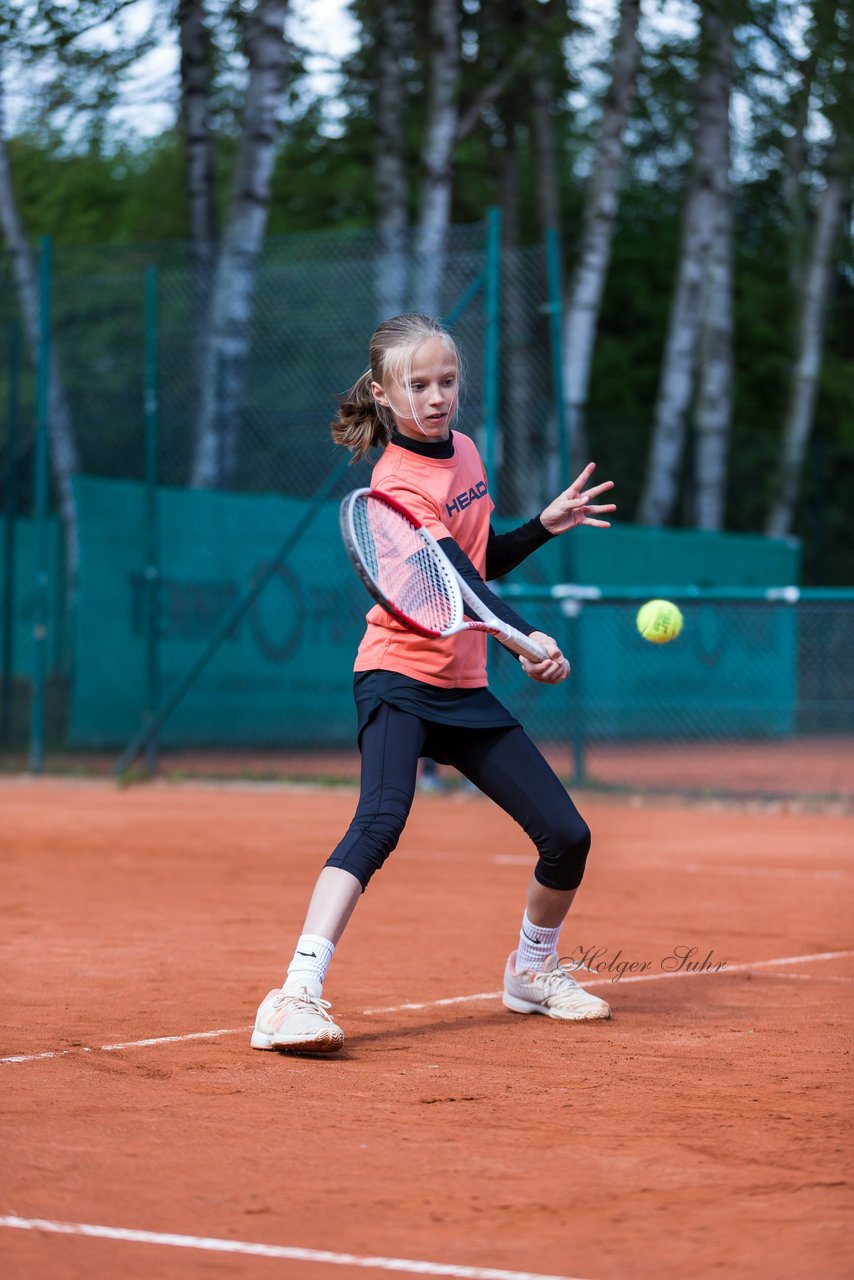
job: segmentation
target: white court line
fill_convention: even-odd
[[[655,869],[697,874],[725,874],[730,875],[786,877],[835,880],[851,879],[852,872],[844,870],[801,868],[780,868],[758,867],[754,868],[728,864],[706,864],[686,863],[676,861],[667,867],[661,866]],[[492,858],[494,864],[512,866],[520,865],[530,866],[533,860],[522,855],[505,855],[499,854]]]
[[[780,979],[827,982],[850,983],[854,983],[854,976],[823,975],[807,974],[781,973],[774,973],[767,976]]]
[[[698,972],[660,972],[624,977],[617,980],[613,978],[598,978],[584,983],[585,987],[608,986],[614,987],[636,982],[693,977],[724,976],[730,973],[744,972],[756,969],[842,958],[854,955],[854,949],[727,965],[719,971],[709,970]],[[12,1064],[98,1052],[114,1052],[118,1050],[248,1033],[253,1028],[246,1026],[144,1039],[100,1046],[82,1046],[59,1050],[0,1058],[0,1064]],[[393,1006],[370,1008],[361,1011],[364,1016],[455,1005],[487,1000],[498,1000],[502,994],[501,990],[454,997],[449,997],[423,1002],[409,1002]]]
[[[414,1002],[408,1002],[397,1006],[373,1008],[369,1008],[362,1011],[366,1015],[370,1015],[409,1010],[416,1010],[425,1008],[440,1007],[477,1001],[499,999],[503,991],[493,991],[440,999],[420,1003]]]
[[[602,978],[584,982],[585,989],[604,986],[618,987],[631,983],[664,979],[693,978],[713,976],[724,976],[730,973],[750,971],[754,969],[840,958],[854,955],[854,950],[838,951],[736,964],[728,964],[721,970],[662,972],[629,976],[618,979]],[[364,1014],[378,1014],[433,1007],[472,1001],[501,998],[502,991],[417,1003],[408,1003],[396,1006],[362,1010]]]
[[[84,1053],[103,1052],[114,1052],[125,1049],[139,1047],[146,1047],[170,1043],[213,1038],[224,1035],[230,1035],[251,1031],[251,1025],[239,1028],[229,1028],[151,1038],[99,1046],[77,1046],[60,1050],[43,1052],[30,1055],[22,1055],[0,1058],[0,1063],[16,1063],[71,1056]]]
[[[675,863],[669,870],[678,870],[691,873],[741,875],[759,875],[775,877],[806,877],[812,879],[843,880],[850,878],[851,872],[827,869],[762,867],[753,868],[735,865]]]
[[[0,1227],[126,1242],[295,1261],[441,1277],[455,1277],[459,1280],[578,1280],[571,1277],[462,1265],[435,1263],[427,1261],[379,1256],[363,1256],[320,1250],[263,1244],[222,1238],[156,1232],[81,1223],[73,1223],[9,1215],[0,1217]]]

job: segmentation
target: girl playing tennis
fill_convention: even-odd
[[[538,851],[517,946],[506,963],[503,1002],[510,1010],[572,1021],[609,1018],[609,1005],[579,986],[557,957],[560,930],[582,878],[590,843],[590,831],[554,772],[511,714],[487,689],[485,634],[471,630],[439,640],[418,636],[377,605],[367,614],[367,629],[356,656],[354,684],[361,758],[361,794],[351,825],[319,874],[283,988],[271,991],[260,1005],[251,1041],[253,1048],[327,1054],[342,1047],[344,1034],[331,1018],[321,992],[330,960],[360,896],[398,842],[413,800],[420,756],[452,765],[510,815],[528,834]],[[554,536],[581,524],[605,528],[614,505],[590,505],[612,482],[586,488],[594,463],[539,515],[512,532],[496,535],[489,522],[492,509],[483,465],[472,439],[451,428],[458,405],[461,360],[453,339],[434,319],[407,313],[382,323],[370,342],[370,368],[342,398],[332,437],[359,458],[374,446],[384,449],[373,471],[371,486],[397,499],[431,532],[457,569],[496,615],[536,641],[548,656],[540,662],[518,659],[529,678],[551,684],[565,680],[570,669],[555,639],[531,627],[488,588],[485,581],[501,577]]]

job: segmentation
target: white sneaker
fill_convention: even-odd
[[[560,963],[557,954],[550,956],[542,973],[524,970],[517,973],[515,967],[517,953],[513,951],[508,959],[504,977],[503,1005],[518,1013],[538,1013],[558,1020],[601,1020],[611,1017],[609,1005],[603,1000],[583,989]]]
[[[291,991],[280,989],[272,990],[260,1005],[251,1039],[251,1047],[264,1050],[297,1051],[316,1054],[336,1052],[343,1046],[344,1034],[327,1013],[331,1003],[312,993],[304,985]]]

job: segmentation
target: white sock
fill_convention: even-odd
[[[289,965],[284,986],[288,990],[303,986],[307,987],[311,994],[320,996],[328,967],[335,950],[334,943],[320,936],[312,934],[302,934],[298,940],[293,958]]]
[[[530,923],[526,910],[523,918],[517,955],[515,965],[516,971],[527,970],[541,973],[549,956],[556,952],[558,939],[562,924],[552,929]]]

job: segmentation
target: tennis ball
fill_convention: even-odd
[[[653,643],[659,644],[666,643],[678,637],[683,627],[683,616],[677,605],[665,600],[657,599],[646,602],[639,610],[636,619],[637,629],[643,638]]]

